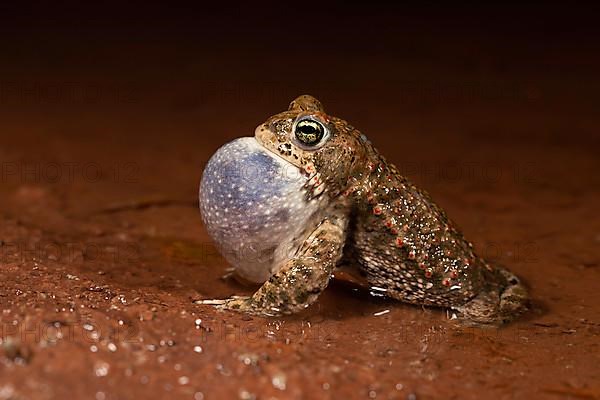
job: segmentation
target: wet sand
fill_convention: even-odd
[[[470,15],[375,14],[361,17],[351,10],[317,37],[297,31],[276,35],[286,24],[273,21],[270,14],[241,25],[201,30],[190,15],[180,27],[170,13],[152,31],[150,23],[161,19],[152,14],[131,27],[118,17],[115,26],[70,21],[61,29],[43,24],[26,31],[4,26],[3,46],[6,56],[0,81],[0,399],[96,398],[273,399],[327,398],[445,399],[515,398],[600,399],[600,254],[599,91],[597,42],[583,24],[560,25],[560,11],[546,25],[535,19],[505,24],[482,11],[476,24]],[[292,317],[269,319],[218,312],[193,300],[251,293],[254,289],[223,278],[227,266],[206,235],[197,206],[197,189],[204,164],[219,146],[236,137],[252,135],[254,127],[304,92],[317,96],[331,114],[348,119],[412,180],[428,190],[484,256],[509,267],[527,282],[533,298],[532,310],[516,322],[499,329],[468,328],[449,321],[444,310],[415,307],[375,297],[336,281],[307,312]],[[245,10],[233,9],[232,18],[242,19]]]

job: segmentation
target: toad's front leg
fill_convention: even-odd
[[[203,304],[212,304],[221,309],[234,310],[251,314],[267,316],[274,316],[299,312],[315,302],[320,293],[326,288],[332,275],[334,269],[341,257],[345,239],[345,233],[347,221],[345,217],[330,217],[321,221],[318,225],[308,236],[294,258],[287,261],[284,266],[267,281],[250,297],[234,297],[224,300],[209,300],[199,301]]]

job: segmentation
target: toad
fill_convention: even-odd
[[[241,138],[225,145],[214,154],[204,171],[199,194],[202,217],[209,234],[239,276],[262,285],[252,296],[200,301],[219,308],[266,316],[298,313],[314,303],[335,274],[343,270],[376,293],[407,303],[448,308],[460,320],[481,324],[498,324],[509,321],[526,309],[528,297],[527,290],[517,276],[500,266],[493,265],[476,254],[472,245],[426,191],[415,186],[378,152],[367,137],[347,122],[326,113],[321,103],[313,97],[304,94],[293,101],[287,110],[270,117],[256,128],[254,137]]]

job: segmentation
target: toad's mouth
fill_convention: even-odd
[[[283,144],[274,139],[277,135],[264,124],[262,124],[255,129],[255,133],[254,137],[258,144],[264,148],[268,152],[274,155],[278,158],[283,160],[287,163],[293,166],[299,170],[297,171],[301,171],[302,169],[297,159],[295,160],[291,157],[288,158],[284,156],[284,151],[282,151],[281,146],[289,146],[289,144]],[[290,154],[291,156],[291,146],[289,149]]]

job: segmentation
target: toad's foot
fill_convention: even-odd
[[[321,222],[306,239],[294,258],[289,260],[266,282],[250,297],[234,297],[222,300],[201,300],[195,303],[213,305],[219,309],[237,311],[255,315],[268,316],[275,316],[295,313],[304,309],[315,301],[328,284],[335,266],[341,257],[345,239],[346,217],[331,216]]]
[[[274,309],[266,310],[262,307],[260,303],[253,300],[253,297],[245,296],[232,296],[231,298],[225,299],[199,300],[194,303],[197,304],[211,305],[220,310],[227,310],[236,311],[248,314],[267,316],[275,316],[281,314],[278,310]]]
[[[520,280],[513,274],[507,270],[499,267],[494,273],[497,276],[493,280],[497,284],[482,292],[462,306],[452,308],[458,312],[458,317],[464,324],[487,325],[498,325],[509,322],[527,310],[529,299],[527,290]]]
[[[244,296],[232,296],[231,298],[225,299],[210,299],[200,300],[193,302],[196,304],[211,305],[218,309],[223,310],[234,310],[249,313],[253,313],[254,308],[252,302],[252,297]]]

